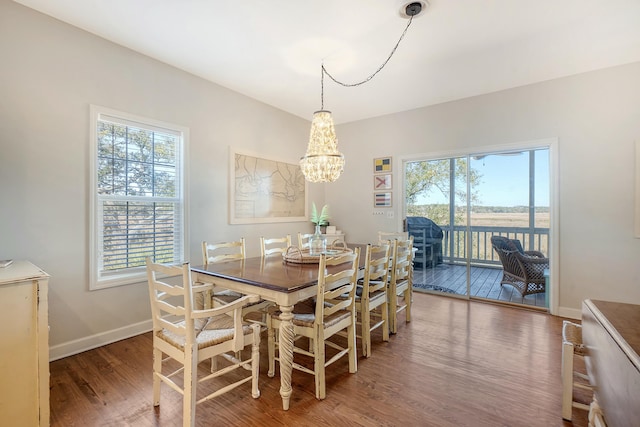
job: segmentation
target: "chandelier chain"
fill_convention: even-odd
[[[327,71],[323,63],[321,66],[321,109],[324,109],[324,75],[326,74],[331,80],[340,85],[344,87],[354,87],[359,86],[370,81],[374,77],[384,68],[396,51],[399,45],[403,39],[408,29],[411,24],[414,16],[410,16],[407,24],[405,28],[397,42],[384,62],[371,74],[363,80],[358,82],[352,83],[345,83],[338,80],[331,74]]]

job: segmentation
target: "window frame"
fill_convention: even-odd
[[[173,240],[175,244],[181,245],[182,261],[189,259],[188,192],[187,159],[189,135],[189,131],[187,127],[135,115],[96,105],[90,105],[90,166],[89,170],[90,194],[90,216],[89,245],[90,271],[89,290],[99,290],[141,282],[146,279],[146,270],[144,266],[125,268],[116,272],[105,273],[102,269],[102,250],[101,245],[103,240],[102,221],[101,215],[102,211],[101,198],[98,193],[98,181],[97,177],[99,165],[98,152],[98,127],[99,121],[108,121],[128,126],[133,126],[144,129],[175,134],[180,138],[176,152],[179,158],[176,164],[176,186],[179,212],[182,216],[179,236]],[[130,202],[154,200],[161,202],[166,202],[168,198],[159,196],[152,197],[144,196],[126,196]],[[102,195],[103,200],[115,199]]]

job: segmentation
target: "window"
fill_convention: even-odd
[[[96,106],[91,106],[91,183],[92,203],[91,226],[91,289],[99,289],[141,281],[145,276],[145,258],[150,255],[156,262],[179,263],[184,261],[186,244],[184,157],[188,130],[179,126],[138,117]]]

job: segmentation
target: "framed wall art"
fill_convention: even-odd
[[[390,157],[384,157],[380,158],[375,158],[374,161],[374,173],[388,173],[392,172],[392,158]]]
[[[276,160],[244,152],[240,152],[230,147],[229,186],[229,224],[239,224],[308,221],[307,200],[307,183],[298,163]]]
[[[391,190],[392,188],[392,174],[377,174],[379,175],[374,175],[373,180],[374,178],[374,190],[378,191],[381,190]]]
[[[374,207],[377,208],[381,208],[392,207],[392,192],[374,192]]]

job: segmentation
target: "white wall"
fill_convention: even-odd
[[[146,283],[88,292],[89,180],[89,104],[96,104],[142,116],[183,125],[190,129],[189,217],[191,262],[201,264],[200,240],[221,241],[246,237],[248,255],[259,255],[259,236],[312,231],[312,224],[307,222],[257,225],[228,225],[228,146],[294,162],[305,152],[309,129],[308,122],[114,44],[7,0],[0,0],[0,9],[0,191],[0,258],[28,259],[52,275],[49,298],[52,358],[149,328],[150,314]],[[322,205],[324,196],[323,185],[310,185],[310,199]]]
[[[394,230],[402,213],[399,202],[394,207],[395,220],[372,215],[372,158],[393,155],[396,166],[399,158],[422,153],[438,153],[558,137],[559,181],[559,223],[554,227],[559,236],[559,314],[578,317],[581,301],[588,298],[640,303],[640,239],[634,239],[634,141],[640,140],[640,63],[626,65],[486,95],[338,126],[337,132],[347,165],[342,179],[328,188],[326,201],[331,205],[336,220],[352,239],[361,241],[370,240],[377,230]],[[394,190],[399,191],[402,175],[396,167],[394,173]],[[360,219],[350,214],[356,208],[364,207]]]

